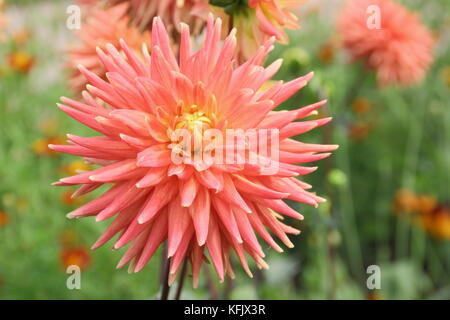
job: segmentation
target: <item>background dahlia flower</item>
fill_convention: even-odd
[[[376,71],[378,80],[381,85],[393,84],[410,85],[420,82],[424,77],[433,60],[433,38],[429,30],[422,24],[418,15],[410,12],[405,8],[391,0],[350,0],[340,15],[338,26],[344,46],[354,59],[364,60],[368,67]],[[380,13],[381,28],[368,28],[369,14],[367,10],[369,6],[378,6]]]
[[[127,4],[121,5],[106,9],[96,8],[88,15],[80,30],[76,32],[77,43],[68,50],[68,59],[67,64],[71,71],[69,82],[70,88],[75,92],[83,91],[87,82],[77,67],[80,64],[98,76],[105,78],[105,67],[98,58],[96,48],[104,48],[106,44],[110,43],[117,46],[121,38],[127,39],[128,46],[137,53],[141,52],[142,45],[145,44],[149,45],[150,39],[149,33],[145,32],[141,33],[136,27],[129,25],[129,19],[125,14],[128,9]]]
[[[150,29],[153,17],[159,16],[163,21],[166,27],[170,32],[178,28],[180,22],[187,23],[190,27],[192,33],[198,33],[202,28],[206,20],[209,9],[208,10],[209,5],[208,0],[129,0],[103,0],[108,5],[114,5],[122,3],[125,3],[129,4],[129,15],[131,18],[133,23],[142,30]]]
[[[298,29],[299,25],[297,16],[289,10],[301,5],[306,0],[249,0],[246,8],[241,5],[233,10],[232,24],[237,28],[237,36],[239,43],[239,49],[243,59],[246,60],[269,38],[273,36],[281,43],[288,44],[288,37],[284,29]]]
[[[288,206],[282,199],[288,199],[316,206],[325,200],[306,190],[312,187],[296,178],[315,171],[316,167],[298,166],[294,163],[307,163],[328,157],[338,146],[301,143],[290,138],[327,123],[331,118],[294,122],[314,113],[325,101],[292,111],[272,111],[308,83],[312,73],[286,83],[279,81],[268,89],[260,89],[277,71],[281,64],[279,59],[266,68],[261,65],[272,48],[273,38],[269,40],[244,64],[237,66],[233,58],[236,48],[235,30],[221,43],[221,20],[209,16],[204,44],[196,53],[191,52],[189,27],[183,23],[181,27],[180,51],[178,60],[171,49],[167,32],[160,18],[155,18],[153,23],[151,56],[147,51],[142,62],[123,40],[119,44],[126,58],[112,45],[106,45],[106,52],[98,48],[99,57],[107,68],[107,81],[82,66],[80,70],[89,82],[83,103],[63,97],[59,109],[102,135],[86,138],[68,134],[69,145],[50,145],[54,150],[83,157],[100,168],[62,179],[54,184],[62,186],[81,185],[75,196],[86,194],[106,184],[111,187],[103,195],[68,214],[69,218],[95,216],[97,221],[112,219],[112,223],[94,245],[94,249],[103,245],[118,233],[114,250],[131,243],[117,267],[128,265],[131,271],[139,272],[163,242],[168,241],[167,252],[170,262],[169,284],[174,281],[185,258],[190,263],[195,287],[198,283],[199,271],[207,252],[221,282],[226,274],[234,276],[229,255],[234,251],[246,272],[251,276],[246,253],[254,260],[259,268],[268,268],[257,235],[277,251],[282,252],[282,248],[276,243],[269,230],[289,248],[294,247],[287,235],[300,232],[282,222],[282,215],[301,220],[303,216]],[[228,129],[259,129],[270,128],[279,130],[279,160],[256,151],[257,158],[278,166],[277,172],[268,174],[263,166],[245,161],[239,164],[197,163],[173,163],[174,142],[172,134],[177,127],[193,132],[206,128],[214,128],[222,132]],[[97,102],[102,99],[108,107]]]

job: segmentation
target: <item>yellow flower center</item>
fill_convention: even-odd
[[[198,106],[193,104],[190,108],[191,112],[187,112],[182,115],[179,119],[178,123],[176,125],[176,129],[187,129],[194,132],[202,131],[203,129],[211,127],[211,120],[207,117],[203,111],[198,111]]]
[[[197,156],[202,154],[204,146],[204,135],[206,131],[214,127],[216,118],[213,113],[211,119],[208,114],[196,105],[190,105],[189,107],[185,107],[180,104],[178,112],[178,116],[175,122],[171,136],[172,143],[168,147],[179,156],[191,160],[195,159]]]

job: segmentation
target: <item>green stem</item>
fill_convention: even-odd
[[[348,259],[350,260],[350,265],[352,273],[362,280],[363,279],[364,271],[361,248],[357,227],[354,209],[354,204],[351,183],[351,175],[349,148],[349,141],[347,137],[347,132],[345,124],[336,125],[335,135],[337,136],[336,140],[339,141],[340,147],[336,154],[336,161],[337,167],[342,169],[346,173],[349,178],[347,184],[340,189],[338,194],[340,206],[340,220],[345,241]],[[353,99],[357,97],[366,79],[367,73],[360,65],[360,69],[352,81],[351,87],[343,97],[339,106],[344,110],[336,110],[335,113],[345,113]]]
[[[415,114],[406,112],[406,114],[410,114],[410,122],[407,144],[407,151],[406,149],[402,178],[402,187],[407,189],[414,190],[418,164],[419,160],[419,155],[423,129],[423,119],[426,109],[423,105],[419,103],[419,108],[418,113]],[[396,227],[396,255],[397,259],[406,258],[408,249],[410,224],[405,223],[402,219],[398,219]],[[416,237],[415,241],[421,241],[418,234],[413,232],[412,236]],[[419,118],[418,122],[414,121]],[[424,254],[419,252],[420,255]]]

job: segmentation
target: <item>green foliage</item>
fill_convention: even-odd
[[[226,13],[229,14],[233,14],[237,12],[241,12],[246,11],[246,8],[248,8],[248,0],[210,0],[209,2],[211,5],[223,8]]]

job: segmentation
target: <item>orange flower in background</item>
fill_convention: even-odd
[[[62,265],[65,269],[70,266],[73,265],[79,266],[78,267],[83,270],[86,269],[91,263],[91,256],[88,248],[81,246],[77,246],[79,247],[65,248],[62,249],[60,255],[60,260]]]
[[[3,227],[7,225],[9,221],[9,217],[7,213],[4,211],[0,210],[0,227]]]
[[[382,85],[394,84],[411,85],[421,82],[433,61],[433,37],[431,32],[422,24],[418,15],[410,12],[404,7],[391,0],[350,0],[339,17],[338,28],[342,38],[343,45],[355,60],[363,60],[369,68],[374,69],[377,74],[378,82]],[[380,29],[376,25],[376,20],[369,22],[371,18],[367,12],[368,6],[377,6],[380,10]],[[369,29],[368,22],[375,23]],[[374,15],[373,19],[378,18]]]
[[[319,61],[323,64],[328,64],[332,63],[335,57],[335,48],[333,43],[331,42],[327,42],[320,47],[318,55]]]
[[[15,51],[17,52],[10,53],[8,56],[8,63],[11,69],[17,72],[21,73],[26,74],[30,71],[34,64],[34,60],[33,56],[28,53],[24,51]]]
[[[299,25],[298,18],[291,10],[298,7],[306,1],[304,0],[248,0],[248,6],[237,1],[234,9],[230,13],[232,16],[231,21],[233,25],[237,30],[237,34],[239,53],[239,59],[242,60],[248,59],[268,38],[275,37],[280,43],[287,44],[289,39],[284,29],[298,29]]]
[[[437,200],[434,196],[428,195],[418,195],[416,198],[416,204],[417,208],[416,209],[418,213],[425,215],[431,213],[437,206],[438,205]]]
[[[430,195],[419,195],[409,190],[405,189],[401,189],[396,192],[394,200],[394,211],[397,213],[414,213],[426,215],[433,211],[437,206],[437,200],[434,196]]]
[[[90,251],[85,245],[79,244],[80,240],[78,235],[75,231],[68,229],[70,230],[64,230],[59,237],[59,242],[61,246],[60,255],[60,261],[65,270],[68,266],[74,265],[80,267],[80,269],[86,269],[90,265],[92,260]]]
[[[450,208],[447,206],[437,206],[434,210],[428,213],[421,216],[421,220],[424,230],[428,232],[432,236],[440,240],[446,240],[446,241],[450,240]]]
[[[370,300],[383,300],[383,297],[381,293],[376,291],[372,291],[367,294],[367,298],[365,299]]]
[[[129,7],[125,4],[106,9],[96,8],[86,19],[82,25],[82,29],[77,32],[78,44],[69,49],[68,54],[68,65],[72,72],[70,76],[69,83],[70,88],[75,92],[79,92],[85,89],[87,82],[78,69],[78,65],[82,65],[99,77],[105,78],[105,68],[97,54],[97,47],[103,49],[107,43],[118,45],[120,39],[127,39],[128,46],[137,53],[140,53],[143,44],[150,45],[150,35],[146,32],[142,33],[135,27],[129,25],[129,18],[125,15]]]
[[[409,190],[405,189],[401,189],[396,192],[394,199],[394,212],[399,213],[410,213],[417,212],[418,204],[417,195],[413,192]]]
[[[45,137],[47,138],[42,138],[38,139],[33,142],[32,147],[33,152],[37,155],[44,156],[56,156],[59,154],[58,153],[48,147],[49,144],[60,143],[65,143],[65,139],[61,137]]]
[[[370,101],[366,98],[358,97],[360,98],[356,98],[352,103],[352,109],[354,113],[359,114],[364,114],[370,111],[371,107],[371,105]]]
[[[438,239],[443,240],[450,240],[450,207],[446,205],[440,205],[435,197],[431,195],[418,195],[415,193],[406,189],[401,189],[396,193],[394,203],[394,211],[397,213],[406,213],[413,214],[414,222],[418,223],[420,227],[422,227],[425,232]]]
[[[61,168],[61,172],[65,174],[66,175],[73,175],[87,171],[92,170],[92,166],[85,161],[83,160],[75,160],[67,164],[62,165]]]
[[[166,0],[162,1],[148,0],[105,0],[104,2],[108,5],[113,5],[127,3],[129,6],[128,14],[133,24],[141,30],[149,30],[151,26],[154,17],[159,16],[163,21],[169,32],[180,31],[179,26],[181,22],[185,23],[189,25],[193,34],[198,34],[202,29],[206,21],[207,15],[210,10],[208,0]]]

